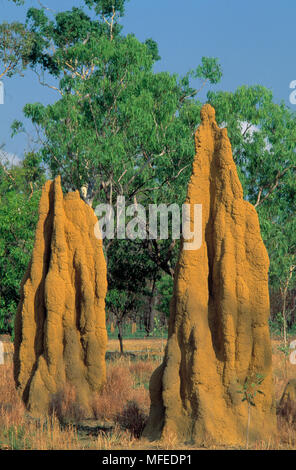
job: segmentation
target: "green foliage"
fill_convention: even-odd
[[[151,38],[147,38],[144,43],[147,47],[151,55],[154,62],[155,62],[161,59],[161,58],[159,55],[158,46],[156,42]]]
[[[157,282],[157,291],[159,292],[160,296],[160,300],[157,306],[157,309],[161,312],[163,312],[166,316],[168,318],[170,314],[170,302],[172,297],[173,291],[173,281],[172,277],[166,274]]]
[[[197,92],[190,88],[190,78],[195,76],[216,84],[222,75],[217,59],[202,58],[202,65],[182,79],[165,72],[155,74],[152,69],[155,61],[159,59],[157,44],[150,38],[142,44],[132,35],[122,36],[114,14],[123,15],[125,1],[85,1],[86,5],[96,11],[100,19],[91,19],[80,7],[54,15],[54,19],[49,18],[43,9],[29,8],[27,16],[28,27],[34,36],[34,45],[30,58],[31,67],[37,72],[44,70],[58,80],[58,86],[47,84],[60,92],[60,99],[52,105],[46,107],[39,103],[29,104],[24,109],[25,116],[31,119],[44,137],[45,144],[41,149],[40,154],[54,175],[61,174],[65,189],[80,189],[83,184],[88,188],[88,202],[115,202],[117,194],[123,194],[134,203],[135,196],[139,202],[176,201],[183,202],[194,150],[192,134],[199,121],[200,103],[191,98]]]
[[[166,325],[162,323],[158,317],[157,316],[154,320],[153,336],[158,337],[165,337],[167,333],[167,329]]]
[[[126,313],[135,312],[141,304],[141,302],[138,297],[135,293],[131,293],[125,290],[109,289],[107,294],[106,301],[107,308],[119,319]]]
[[[202,57],[201,63],[202,64],[197,67],[195,75],[196,78],[201,78],[199,79],[207,80],[212,84],[216,84],[219,82],[222,77],[222,70],[217,58]]]
[[[25,194],[10,192],[6,195],[1,197],[0,216],[0,277],[1,281],[0,288],[0,332],[11,333],[13,329],[13,320],[19,298],[20,281],[26,270],[29,263],[33,246],[35,229],[37,221],[39,192],[35,192],[30,200]]]
[[[94,8],[95,12],[99,15],[100,15],[107,17],[111,17],[115,13],[120,16],[123,16],[125,11],[125,4],[127,0],[84,0],[85,4],[90,8]]]
[[[283,320],[282,313],[280,312],[273,316],[275,317],[272,320],[271,318],[269,322],[271,333],[272,333],[276,335],[280,335],[282,331],[283,325]]]
[[[0,63],[1,67],[0,72],[0,79],[5,75],[9,77],[17,73],[21,73],[24,68],[26,67],[32,46],[32,34],[28,32],[23,24],[16,22],[11,23],[3,22],[0,26]]]
[[[35,229],[38,217],[38,206],[40,195],[40,187],[44,181],[44,171],[40,166],[39,158],[36,154],[30,153],[24,157],[22,165],[10,168],[4,161],[0,165],[0,281],[0,332],[5,333],[13,333],[13,321],[20,295],[20,283],[29,263],[34,242]]]
[[[151,260],[147,252],[142,248],[142,244],[140,240],[136,240],[132,242],[128,240],[119,240],[113,239],[108,250],[108,285],[110,290],[115,289],[133,294],[144,294],[145,292],[147,279],[153,279],[155,268],[154,264]]]
[[[264,394],[260,389],[261,385],[264,380],[264,375],[257,373],[254,375],[246,377],[244,382],[237,392],[242,394],[242,402],[246,402],[248,407],[248,416],[246,436],[246,448],[248,448],[249,442],[249,434],[251,415],[251,408],[256,406],[255,402],[255,398],[257,394]]]
[[[282,344],[276,348],[278,349],[278,350],[284,354],[286,358],[290,355],[291,352],[290,347],[291,346],[287,345]]]
[[[264,380],[264,376],[261,374],[256,373],[254,377],[247,377],[243,384],[237,392],[243,395],[242,398],[242,402],[246,401],[249,405],[255,407],[255,398],[257,394],[257,393],[262,394],[264,393],[259,389],[261,385]]]

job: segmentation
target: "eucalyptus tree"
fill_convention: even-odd
[[[221,76],[221,68],[216,59],[203,57],[200,64],[183,77],[165,72],[155,73],[153,69],[155,62],[160,59],[157,45],[150,37],[142,44],[133,34],[123,35],[119,19],[124,14],[125,0],[84,0],[84,7],[56,13],[44,8],[30,8],[27,13],[26,28],[34,39],[28,61],[40,84],[51,89],[57,98],[53,105],[44,106],[40,103],[27,104],[24,109],[25,116],[31,119],[36,128],[41,143],[39,155],[54,177],[60,173],[65,191],[79,189],[83,199],[94,208],[99,201],[115,206],[118,196],[125,196],[126,203],[143,204],[146,208],[149,203],[183,203],[194,152],[193,134],[199,122],[200,102],[195,99],[198,91],[190,86],[191,78],[202,80],[202,87],[207,83],[217,83]],[[122,250],[123,240],[105,240],[105,249],[108,265],[109,286],[114,291],[110,298],[119,298],[115,292],[124,289],[116,276],[116,266],[124,264],[123,256],[131,260],[134,256],[140,266],[145,261],[145,275],[139,283],[138,270],[133,270],[134,276],[126,276],[131,282],[123,287],[132,296],[137,286],[138,293],[145,293],[150,285],[151,315],[145,322],[153,328],[153,299],[157,280],[162,270],[173,276],[177,245],[176,240],[147,239],[133,241]],[[20,122],[14,122],[14,131],[23,130]],[[113,279],[117,279],[117,288]]]

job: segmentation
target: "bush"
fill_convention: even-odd
[[[116,420],[121,426],[129,431],[133,437],[138,438],[140,437],[143,431],[147,421],[147,415],[138,405],[135,401],[129,401],[125,407],[124,406],[123,412],[116,417]]]
[[[92,406],[95,417],[99,419],[113,420],[122,410],[125,404],[131,397],[133,386],[133,378],[128,368],[122,365],[115,365],[109,364],[107,371],[107,380],[100,392],[94,395]]]
[[[67,383],[65,386],[52,396],[50,405],[49,414],[51,415],[55,415],[58,419],[62,423],[67,421],[78,422],[85,417],[85,410],[77,403],[76,396],[76,392],[75,387]]]

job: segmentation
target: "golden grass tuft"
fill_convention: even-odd
[[[76,390],[74,386],[68,383],[54,395],[53,395],[51,400],[49,414],[57,417],[60,422],[70,421],[71,422],[77,422],[85,417],[85,410],[77,403],[76,396]]]
[[[13,369],[11,364],[0,365],[0,434],[2,429],[11,426],[18,426],[22,424],[24,419],[25,408],[21,399],[19,395],[16,391],[14,379],[13,374]]]

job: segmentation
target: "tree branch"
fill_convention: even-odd
[[[270,188],[263,198],[261,200],[262,190],[263,192],[263,187],[260,188],[258,195],[257,200],[254,206],[256,208],[266,200],[278,186],[282,177],[291,169],[296,169],[296,165],[290,165],[290,166],[286,168],[282,171],[278,171],[277,176],[276,174],[275,180],[273,184],[268,186]]]
[[[64,96],[63,92],[58,88],[52,85],[50,85],[41,80],[40,74],[34,69],[32,69],[35,74],[37,75],[39,83],[43,86],[45,86],[58,92],[62,96]]]

